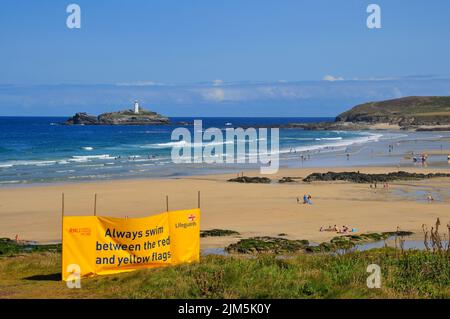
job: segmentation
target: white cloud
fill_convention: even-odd
[[[204,99],[209,101],[220,102],[224,101],[225,97],[225,93],[224,90],[216,88],[212,89],[204,90],[202,93],[202,95]]]
[[[197,84],[190,84],[140,85],[132,84],[123,86],[111,85],[88,85],[28,86],[0,86],[0,114],[9,114],[8,110],[22,108],[22,113],[34,115],[39,114],[37,110],[45,111],[49,114],[60,115],[68,115],[73,112],[86,111],[95,114],[113,110],[119,110],[129,106],[134,99],[141,101],[143,106],[167,114],[172,110],[195,105],[200,108],[206,106],[238,105],[242,107],[261,105],[271,105],[274,109],[272,114],[276,114],[277,107],[291,107],[294,111],[297,106],[306,105],[312,108],[327,104],[337,112],[353,105],[369,101],[382,100],[411,95],[450,95],[450,79],[430,80],[404,79],[385,81],[376,81],[359,78],[359,80],[345,80],[329,85],[327,81],[289,82],[283,83],[275,82],[225,82],[220,86],[214,86],[212,82]],[[41,107],[46,104],[47,110]]]
[[[161,83],[150,81],[138,81],[134,82],[125,82],[115,84],[118,86],[154,86],[163,85],[163,83]]]
[[[328,81],[332,82],[337,81],[343,81],[344,79],[343,77],[339,76],[336,77],[331,75],[326,75],[321,79],[324,81]]]
[[[218,86],[223,84],[224,82],[224,81],[220,79],[216,79],[212,81],[212,83],[214,86]]]

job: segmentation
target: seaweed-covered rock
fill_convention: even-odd
[[[256,177],[240,176],[240,177],[229,179],[228,182],[248,183],[270,183],[271,181],[271,179],[266,177]]]
[[[322,181],[348,181],[358,183],[378,183],[389,182],[397,180],[416,180],[433,178],[444,177],[450,177],[450,174],[446,173],[431,173],[427,174],[419,173],[413,173],[403,171],[393,172],[383,174],[368,174],[357,172],[338,172],[316,173],[312,173],[302,180],[305,182]]]
[[[336,250],[336,246],[334,244],[326,242],[324,242],[317,245],[311,245],[307,247],[306,247],[305,251],[309,253],[313,253],[330,252]]]
[[[282,183],[294,183],[297,181],[294,178],[290,177],[283,177],[277,182]]]
[[[329,242],[324,242],[317,245],[312,245],[306,240],[291,240],[283,238],[267,237],[255,237],[241,240],[226,247],[226,251],[230,253],[252,254],[263,253],[273,253],[277,254],[284,253],[305,252],[310,253],[321,253],[334,252],[338,250],[352,249],[355,245],[383,240],[393,236],[408,236],[414,233],[407,231],[396,231],[394,232],[371,233],[361,234],[351,234],[336,236],[332,238]]]
[[[381,234],[388,236],[386,237],[399,236],[401,237],[406,236],[410,236],[414,234],[413,232],[409,231],[404,231],[398,230],[400,231],[388,232],[384,232]]]
[[[353,234],[337,236],[330,240],[330,244],[334,246],[333,249],[348,249],[353,247],[358,244],[366,243],[371,242],[375,242],[387,239],[394,236],[408,236],[413,234],[413,232],[407,231],[396,231],[394,232],[371,233],[361,234]]]
[[[200,237],[217,237],[224,236],[241,235],[237,232],[232,230],[216,229],[213,229],[209,230],[204,230],[200,231]]]
[[[230,245],[226,247],[226,251],[230,253],[242,253],[246,254],[265,253],[291,253],[295,252],[304,251],[309,244],[308,240],[290,240],[282,238],[270,237],[255,237],[253,238],[243,239],[236,243]]]

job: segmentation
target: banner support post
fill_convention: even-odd
[[[199,189],[198,194],[198,208],[200,209],[201,198],[201,194]]]
[[[94,216],[96,216],[97,210],[97,193],[95,193],[94,200]]]
[[[62,193],[61,214],[61,242],[63,239],[63,222],[65,210],[65,200],[64,193]]]
[[[64,229],[63,225],[64,221],[65,205],[65,198],[64,193],[62,193],[61,214],[61,267],[63,267],[63,243]],[[63,271],[65,270],[62,270],[62,272],[61,276],[63,276]]]
[[[169,199],[167,198],[169,198],[167,194],[166,196],[166,210],[168,213],[169,209]]]

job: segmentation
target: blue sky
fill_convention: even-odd
[[[289,1],[255,0],[199,1],[145,0],[78,0],[74,1],[44,0],[34,1],[2,0],[0,7],[0,115],[68,115],[81,109],[93,113],[124,107],[136,98],[151,108],[170,116],[191,115],[226,116],[332,116],[356,103],[372,100],[412,95],[450,95],[450,18],[450,2],[446,0],[425,1],[297,0]],[[369,30],[366,26],[366,6],[371,3],[380,4],[382,11],[382,30]],[[66,27],[66,6],[73,2],[81,6],[81,30],[71,30]]]

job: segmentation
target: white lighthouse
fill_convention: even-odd
[[[135,114],[139,114],[139,103],[138,101],[134,101],[134,112]]]

